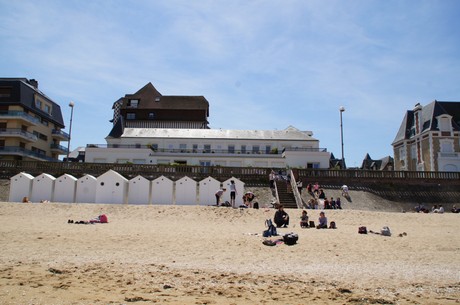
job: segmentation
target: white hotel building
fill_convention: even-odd
[[[330,153],[325,149],[319,147],[319,140],[312,138],[312,131],[301,131],[291,126],[283,130],[233,130],[209,129],[207,119],[209,115],[209,102],[202,96],[163,96],[149,83],[134,94],[129,94],[114,103],[113,127],[106,139],[107,144],[102,145],[88,144],[85,153],[85,162],[104,163],[167,164],[174,164],[212,166],[281,168],[288,167],[313,168],[329,168]]]

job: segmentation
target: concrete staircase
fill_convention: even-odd
[[[290,191],[290,186],[289,188],[286,180],[277,180],[276,183],[275,181],[278,194],[278,202],[284,206],[286,208],[297,208],[295,197],[292,191],[288,192],[288,188]]]

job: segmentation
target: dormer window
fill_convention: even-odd
[[[139,100],[137,99],[131,99],[130,101],[129,99],[128,106],[128,107],[133,108],[138,108]]]
[[[151,120],[153,120],[155,118],[155,114],[152,112],[151,111],[148,115],[148,119]]]
[[[155,100],[155,102],[160,102],[160,97],[156,97]]]
[[[444,115],[437,117],[438,123],[438,128],[441,133],[442,136],[450,136],[452,131],[452,117],[448,115]]]

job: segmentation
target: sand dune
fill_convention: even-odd
[[[245,210],[228,208],[185,206],[139,206],[83,204],[22,204],[0,203],[0,244],[2,251],[0,257],[0,304],[7,304],[226,304],[458,304],[460,300],[460,254],[459,214],[424,214],[377,212],[357,210],[327,211],[328,219],[336,221],[338,230],[299,229],[300,210],[288,210],[292,220],[290,227],[278,229],[280,233],[294,232],[299,234],[298,244],[291,246],[280,244],[271,248],[262,244],[265,218],[273,218],[273,209]],[[102,213],[109,215],[109,224],[67,224],[68,219],[88,220]],[[357,233],[358,227],[363,225],[378,232],[385,224],[391,228],[393,236],[389,237],[373,234],[362,235]],[[308,210],[311,218],[317,222],[319,210]]]

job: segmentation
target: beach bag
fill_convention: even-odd
[[[391,232],[389,228],[390,227],[384,226],[381,231],[381,235],[387,236],[391,236]]]
[[[315,222],[313,221],[309,221],[309,227],[314,228],[315,228]]]
[[[283,237],[283,240],[286,245],[293,245],[297,243],[298,239],[298,235],[292,232],[287,234],[286,233]]]
[[[271,240],[264,240],[263,243],[264,245],[269,246],[275,246],[276,244],[276,242]]]
[[[359,226],[358,233],[361,234],[367,234],[367,228],[365,226],[361,226],[360,228]]]
[[[99,222],[102,223],[108,223],[108,217],[104,214],[103,214],[99,216]]]
[[[275,236],[279,235],[277,233],[276,227],[273,224],[271,220],[272,219],[267,219],[265,222],[268,229],[263,232],[263,236],[266,237]]]

